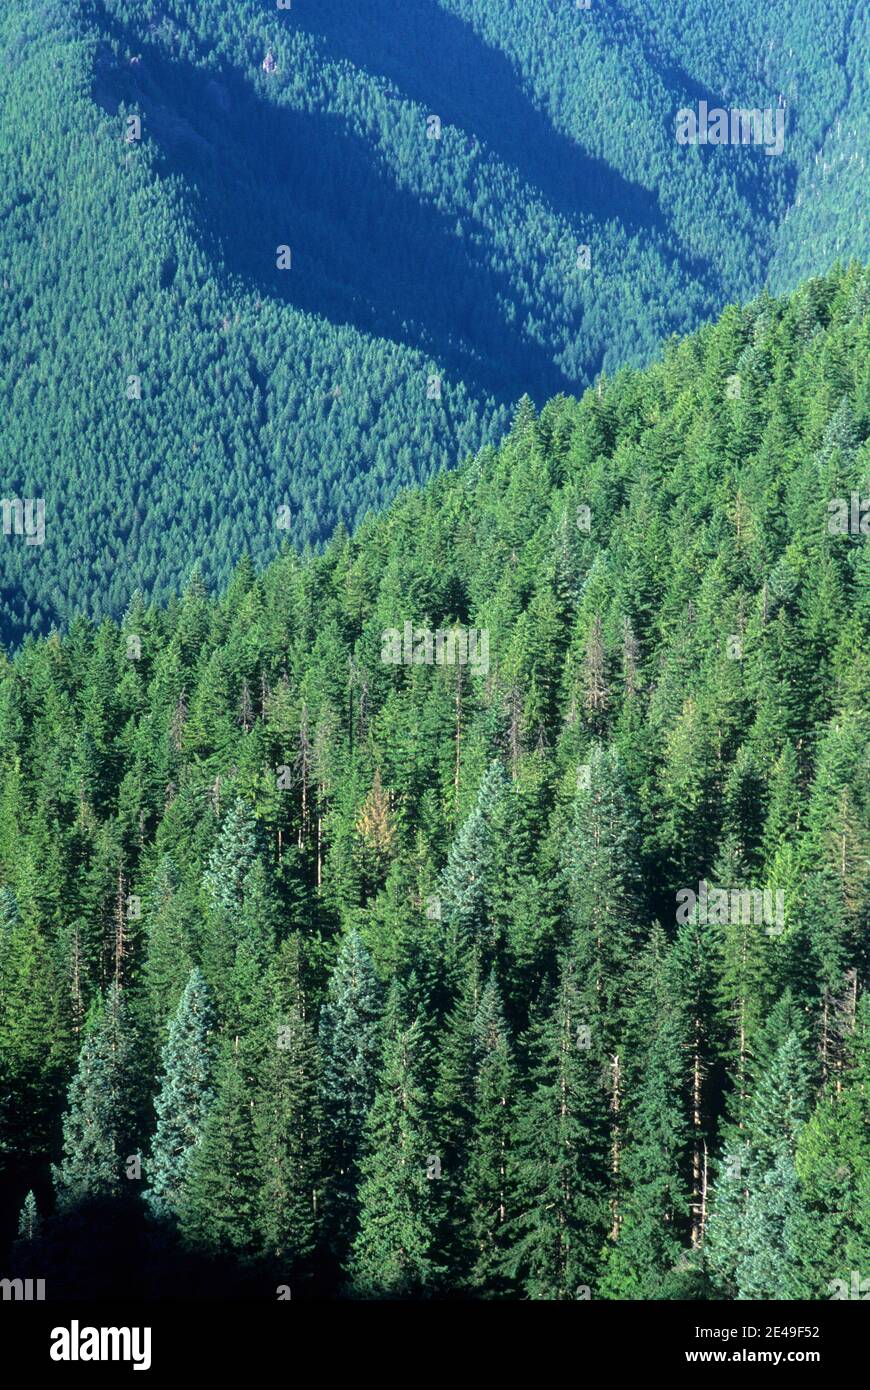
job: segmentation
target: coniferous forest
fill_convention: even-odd
[[[120,623],[81,621],[5,661],[0,682],[3,1146],[11,1188],[27,1199],[17,1257],[64,1281],[99,1278],[70,1257],[85,1220],[146,1250],[134,1279],[212,1256],[301,1293],[542,1299],[817,1298],[870,1263],[868,910],[870,549],[829,504],[866,487],[870,417],[870,278],[857,266],[812,280],[783,300],[766,295],[667,349],[660,365],[617,373],[577,400],[521,401],[506,439],[304,560],[289,548],[260,575],[243,558],[222,597],[211,597],[197,572],[177,601],[159,608],[136,596]]]
[[[866,158],[870,134],[870,11],[855,0],[776,0],[776,5],[689,0],[523,0],[253,0],[4,0],[0,8],[0,365],[4,497],[44,497],[47,522],[43,546],[0,546],[0,641],[67,627],[77,615],[121,617],[137,588],[164,604],[181,591],[196,556],[207,584],[221,591],[245,550],[260,569],[286,539],[301,550],[385,507],[401,488],[424,481],[504,435],[518,399],[580,393],[603,372],[652,361],[670,333],[684,334],[765,288],[780,294],[839,260],[870,260]],[[786,140],[777,158],[754,145],[679,146],[674,115],[699,101],[783,111]]]
[[[51,1297],[496,1301],[824,1301],[870,1297],[870,255],[866,210],[868,12],[843,0],[760,7],[451,0],[265,5],[249,0],[8,0],[0,20],[3,484],[0,597],[0,1276],[46,1280]],[[673,112],[705,98],[789,113],[785,149],[681,147]],[[43,502],[41,541],[20,499]]]

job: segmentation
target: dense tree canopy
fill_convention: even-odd
[[[0,667],[0,1132],[9,1239],[62,1282],[66,1245],[113,1203],[133,1204],[148,1232],[199,1259],[226,1259],[304,1289],[359,1296],[819,1298],[866,1266],[870,1237],[867,1110],[870,805],[870,549],[853,493],[869,513],[870,280],[853,264],[776,299],[766,294],[666,348],[661,363],[607,377],[580,398],[520,403],[508,437],[302,560],[288,551],[260,572],[245,558],[218,599],[196,573],[182,597],[163,606],[135,595],[121,622],[75,619],[67,634],[29,640]]]
[[[499,438],[524,391],[537,403],[656,357],[669,333],[684,333],[767,285],[777,293],[842,258],[869,256],[865,165],[870,107],[868,9],[849,0],[779,0],[775,6],[641,0],[507,4],[502,0],[301,0],[287,8],[259,0],[5,0],[0,10],[0,253],[0,378],[4,500],[44,499],[44,542],[7,534],[0,545],[0,639],[67,627],[77,615],[121,617],[137,587],[164,604],[181,590],[198,555],[208,584],[221,588],[246,549],[260,566],[286,543],[301,552],[386,505],[402,487],[426,480]],[[676,112],[703,101],[785,113],[783,153],[771,158],[758,145],[679,146]],[[749,343],[745,371],[765,370]],[[554,695],[541,670],[536,699]]]

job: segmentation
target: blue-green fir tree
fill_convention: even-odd
[[[169,1028],[169,1035],[162,1052],[162,1084],[155,1100],[157,1123],[146,1172],[150,1185],[145,1195],[150,1209],[156,1217],[175,1219],[179,1216],[192,1155],[202,1139],[205,1122],[214,1100],[213,1082],[215,1042],[213,1036],[214,1022],[209,989],[200,970],[196,967],[191,973]]]
[[[340,1257],[346,1251],[355,1230],[355,1194],[359,1179],[359,1164],[365,1121],[373,1102],[382,1049],[380,1023],[383,1006],[382,989],[370,957],[356,929],[343,938],[320,1017],[319,1040],[322,1062],[322,1094],[326,1128],[325,1139],[330,1158],[329,1215],[330,1232]]]
[[[482,778],[474,808],[458,832],[448,854],[447,863],[440,879],[437,896],[446,936],[448,966],[455,968],[471,945],[491,945],[494,926],[491,909],[492,877],[495,857],[494,824],[500,803],[508,793],[509,783],[501,764],[493,761]]]
[[[39,1234],[41,1226],[41,1220],[34,1192],[30,1190],[27,1194],[18,1219],[18,1236],[20,1241],[31,1242],[35,1240]]]
[[[59,1208],[64,1208],[88,1201],[121,1195],[126,1178],[128,1158],[135,1156],[131,1096],[133,1091],[134,1051],[128,1029],[123,991],[113,982],[107,993],[100,1012],[92,1023],[81,1049],[78,1067],[68,1090],[68,1108],[63,1121],[63,1159],[52,1171]]]

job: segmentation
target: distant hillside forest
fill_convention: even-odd
[[[424,482],[502,437],[524,392],[537,404],[655,358],[669,334],[684,334],[765,288],[779,294],[838,260],[870,257],[865,160],[870,138],[870,9],[851,0],[728,1],[592,0],[585,11],[568,0],[296,0],[285,8],[270,0],[5,0],[0,9],[0,434],[3,448],[2,499],[45,499],[44,544],[4,536],[0,549],[0,641],[67,628],[77,615],[121,617],[137,587],[162,604],[179,592],[197,554],[207,586],[221,591],[245,550],[260,568],[288,540],[301,553],[386,506],[403,487]],[[702,103],[783,112],[786,139],[778,158],[755,145],[681,147],[674,136],[677,111]]]
[[[776,1299],[850,1297],[870,1269],[870,726],[870,275],[855,264],[807,282],[788,298],[762,297],[665,349],[661,363],[607,377],[580,398],[520,403],[507,438],[304,559],[288,548],[260,574],[246,557],[219,599],[195,572],[181,598],[161,607],[136,597],[119,624],[75,619],[67,635],[29,641],[0,671],[0,1139],[8,1268],[47,1279],[50,1296],[243,1290],[259,1296],[526,1299]]]

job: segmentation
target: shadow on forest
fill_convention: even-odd
[[[684,275],[714,287],[717,302],[726,294],[716,262],[678,250],[680,239],[655,192],[590,153],[556,127],[529,99],[509,58],[481,38],[468,23],[442,8],[437,0],[417,0],[397,6],[394,0],[360,0],[349,8],[345,0],[319,0],[315,13],[300,8],[293,25],[310,33],[334,62],[346,61],[395,83],[399,95],[414,101],[480,139],[501,161],[516,169],[527,185],[540,193],[550,207],[573,222],[588,213],[598,223],[616,220],[630,237],[654,235],[656,251],[670,268],[678,266]],[[731,168],[736,187],[754,214],[769,219],[770,176],[786,176],[791,197],[797,174],[790,165],[760,157],[760,152],[734,151],[738,158]],[[729,106],[733,103],[696,80],[679,64],[664,61],[655,47],[643,44],[645,59],[674,99],[672,123],[680,106],[705,100],[712,106]],[[607,117],[597,106],[589,105],[590,134]],[[633,16],[623,11],[622,22],[630,28]]]
[[[94,98],[114,116],[120,103],[143,112],[143,130],[159,150],[164,173],[181,177],[188,187],[198,240],[215,263],[264,297],[282,300],[307,313],[417,348],[430,357],[432,367],[460,376],[469,387],[510,403],[525,389],[547,396],[577,388],[554,363],[550,354],[505,320],[503,305],[516,299],[506,275],[490,266],[469,238],[455,236],[455,219],[396,186],[365,140],[353,134],[341,118],[271,105],[236,71],[224,68],[217,74],[125,37],[143,53],[141,66],[103,66],[95,78]],[[276,269],[276,248],[291,247],[292,270]],[[421,137],[423,158],[437,158],[441,152]]]
[[[76,1300],[243,1299],[275,1302],[279,1285],[289,1286],[292,1299],[341,1295],[337,1270],[324,1264],[301,1273],[288,1264],[255,1258],[244,1261],[195,1253],[184,1248],[173,1229],[150,1220],[140,1199],[92,1202],[46,1219],[36,1240],[14,1246],[3,1272],[13,1278],[45,1279],[46,1301]]]
[[[547,348],[530,340],[522,326],[527,311],[507,278],[475,244],[474,218],[462,212],[463,235],[456,235],[456,213],[447,214],[398,187],[369,145],[337,117],[274,105],[233,68],[209,69],[176,57],[104,16],[103,27],[118,43],[142,54],[139,64],[118,63],[103,49],[94,76],[94,100],[114,116],[120,103],[143,112],[145,132],[158,148],[166,173],[180,175],[190,192],[198,237],[214,260],[262,295],[289,302],[302,311],[412,346],[474,390],[510,404],[525,390],[541,399],[585,384],[563,374]],[[526,97],[508,60],[430,0],[417,0],[410,8],[368,0],[351,14],[334,4],[318,7],[317,32],[328,56],[368,66],[374,54],[379,75],[402,82],[403,93],[478,136],[575,225],[586,210],[597,226],[607,217],[618,219],[629,235],[655,231],[658,254],[675,262],[656,197],[589,155],[554,128]],[[420,158],[444,158],[443,142],[427,141],[420,127]],[[293,270],[276,270],[276,247],[291,246]]]
[[[436,0],[418,0],[397,6],[394,0],[368,0],[348,7],[345,0],[319,0],[315,14],[301,10],[294,25],[321,39],[321,47],[332,61],[345,61],[396,84],[399,95],[421,105],[484,143],[500,160],[517,171],[527,185],[538,191],[552,208],[572,220],[588,212],[598,220],[617,219],[630,235],[656,227],[664,230],[664,220],[656,193],[625,177],[557,129],[524,93],[518,74],[506,56],[480,38],[469,24],[441,8]],[[590,127],[601,117],[599,111],[591,110]]]
[[[4,1269],[4,1278],[43,1280],[46,1303],[131,1303],[161,1301],[227,1300],[272,1303],[288,1296],[293,1301],[348,1299],[356,1297],[336,1267],[314,1267],[303,1274],[275,1261],[251,1260],[247,1262],[197,1255],[183,1249],[174,1233],[147,1220],[141,1201],[93,1202],[45,1221],[41,1235],[32,1242],[16,1245]],[[704,1300],[712,1295],[706,1281],[695,1273],[676,1270],[663,1280],[657,1296],[666,1300]],[[432,1300],[432,1290],[409,1290],[400,1301]],[[439,1301],[465,1300],[464,1294],[447,1290],[438,1295]]]

